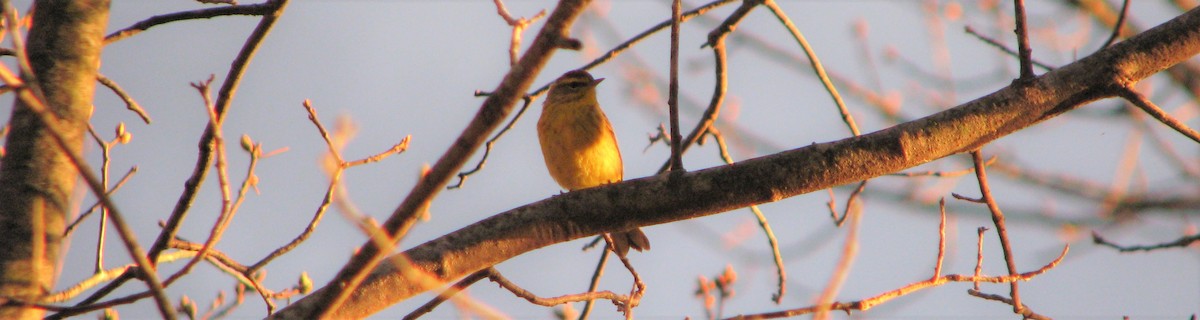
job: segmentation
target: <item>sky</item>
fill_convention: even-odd
[[[411,134],[410,149],[380,162],[347,170],[343,180],[349,200],[364,213],[383,221],[411,189],[423,165],[432,163],[450,146],[483,101],[472,93],[493,89],[507,70],[510,31],[490,1],[301,1],[292,2],[252,61],[226,119],[230,178],[241,182],[249,159],[233,141],[244,133],[275,154],[257,163],[258,191],[250,193],[217,249],[244,263],[255,261],[299,234],[317,210],[329,179],[319,163],[327,149],[301,105],[309,99],[326,127],[351,122],[357,133],[342,153],[351,160],[381,152]],[[1023,301],[1039,313],[1060,318],[1186,318],[1200,305],[1200,260],[1194,248],[1123,254],[1090,243],[1092,230],[1125,244],[1163,243],[1195,231],[1194,213],[1156,209],[1118,224],[1101,216],[1099,205],[993,174],[993,191],[1008,214],[1018,268],[1027,272],[1048,263],[1069,243],[1071,250],[1061,266],[1021,285]],[[1011,46],[1011,4],[1001,3],[1001,18],[975,1],[819,1],[779,1],[830,72],[898,104],[901,118],[916,119],[1004,88],[1015,74],[1016,61],[962,31],[968,25]],[[196,144],[207,120],[199,94],[189,84],[214,76],[218,84],[258,18],[239,16],[177,22],[160,26],[105,47],[101,73],[123,86],[154,119],[145,125],[109,91],[98,87],[92,125],[106,138],[120,122],[134,135],[131,143],[114,147],[109,171],[115,180],[135,165],[138,171],[114,197],[145,247],[153,240],[194,166]],[[724,303],[724,316],[809,306],[824,287],[839,258],[848,227],[835,228],[827,211],[828,192],[816,192],[761,206],[779,240],[788,275],[787,294],[780,305],[770,302],[777,278],[765,237],[748,209],[645,228],[654,250],[630,255],[649,290],[634,314],[645,319],[705,318],[701,302],[694,295],[698,276],[713,277],[729,266],[739,273],[734,296]],[[803,53],[775,18],[760,7],[740,25],[729,45],[729,97],[720,117],[733,158],[741,160],[850,136],[834,105],[806,62],[793,59]],[[973,175],[953,177],[881,177],[873,180],[864,197],[859,253],[837,301],[858,301],[931,276],[938,243],[937,198],[950,202],[945,273],[973,273],[978,227],[992,225],[985,208],[950,198],[950,194],[978,195]],[[983,153],[1051,177],[1078,177],[1105,187],[1127,180],[1130,189],[1166,194],[1197,194],[1196,180],[1185,180],[1128,118],[1112,117],[1121,104],[1103,100],[988,144]],[[400,246],[411,247],[506,210],[553,196],[561,191],[544,169],[533,125],[542,105],[539,99],[496,145],[484,168],[458,189],[443,191],[431,206],[431,219],[419,223]],[[627,179],[652,175],[668,156],[667,146],[647,143],[665,118],[665,79],[669,38],[661,32],[591,73],[608,79],[599,86],[599,98],[619,138]],[[666,1],[595,1],[571,33],[584,42],[583,51],[558,51],[534,83],[537,88],[670,16]],[[341,211],[332,209],[309,240],[268,266],[264,285],[278,290],[294,284],[304,271],[319,285],[326,284],[365,238]],[[585,291],[599,254],[580,250],[589,238],[542,248],[495,266],[506,278],[546,298]],[[1061,66],[1095,51],[1109,31],[1056,1],[1029,1],[1035,59]],[[1011,318],[1011,307],[966,295],[969,283],[955,283],[905,296],[853,316],[872,318]],[[682,26],[680,57],[683,132],[694,124],[713,87],[711,51],[699,48],[709,31],[735,8],[733,3]],[[93,217],[72,235],[58,287],[67,288],[90,274],[97,226]],[[114,1],[108,30],[116,30],[155,15],[212,7],[190,1]],[[176,302],[183,294],[206,305],[221,291],[230,294],[236,281],[207,264],[167,291]],[[512,318],[551,318],[553,309],[531,305],[485,280],[470,288],[470,296]],[[207,236],[220,204],[211,174],[179,236],[195,242]],[[1195,105],[1161,76],[1142,82],[1152,99],[1197,126]],[[893,125],[849,85],[838,85],[864,134]],[[1136,1],[1131,20],[1145,30],[1179,14],[1162,3]],[[692,149],[683,160],[688,170],[722,165],[714,143]],[[994,232],[984,237],[984,274],[1006,274]],[[1200,147],[1159,125],[1148,125],[1194,164]],[[510,14],[526,18],[553,7],[554,1],[506,1]],[[611,262],[600,288],[620,293],[628,290],[630,277]],[[425,293],[376,314],[375,318],[400,318],[431,298]],[[969,155],[955,155],[911,170],[958,170],[970,166]],[[154,318],[157,312],[149,300],[117,309],[127,318]],[[265,316],[263,303],[252,295],[232,315],[235,319]],[[105,265],[112,268],[130,261],[110,233]],[[593,315],[596,320],[620,317],[611,304],[602,301]],[[444,304],[426,318],[459,318],[461,310]],[[112,298],[144,290],[140,284],[128,284]],[[986,293],[1007,294],[1008,285],[983,285]],[[834,188],[841,208],[852,186]],[[1116,168],[1131,160],[1137,167],[1129,177]],[[0,105],[0,120],[8,120],[10,95]],[[98,167],[100,154],[92,143],[86,153]],[[527,45],[544,19],[524,33]],[[165,265],[163,272],[175,272],[179,263]],[[1133,150],[1129,141],[1145,141]]]

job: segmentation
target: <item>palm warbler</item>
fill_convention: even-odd
[[[623,177],[622,161],[612,127],[599,105],[595,88],[604,78],[594,79],[587,71],[575,70],[564,74],[552,84],[544,104],[537,128],[539,140],[546,165],[551,176],[562,187],[570,191],[621,181]],[[650,249],[648,238],[639,228],[611,235],[613,240],[613,251],[622,256],[631,248],[641,251]]]

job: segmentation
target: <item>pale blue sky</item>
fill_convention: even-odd
[[[491,1],[293,1],[251,64],[227,119],[226,136],[249,135],[269,150],[286,147],[289,151],[259,162],[260,194],[249,197],[218,248],[241,262],[253,262],[299,233],[317,208],[327,180],[317,163],[325,147],[300,104],[310,98],[327,127],[344,115],[357,124],[358,136],[345,149],[347,159],[381,152],[407,135],[413,135],[410,151],[371,165],[349,169],[344,179],[352,200],[365,212],[384,220],[413,185],[422,164],[435,162],[481,104],[472,91],[493,89],[507,68],[508,29],[496,15]],[[115,197],[145,246],[152,241],[195,163],[196,142],[207,121],[198,95],[188,84],[215,74],[219,83],[257,18],[239,16],[180,22],[158,27],[106,47],[101,72],[120,84],[142,104],[156,122],[145,126],[105,89],[98,89],[93,125],[105,136],[120,121],[133,133],[133,143],[113,149],[112,173],[117,178],[135,164],[140,171]],[[698,275],[713,276],[730,264],[740,273],[736,296],[726,304],[726,316],[808,306],[824,285],[839,254],[846,229],[834,229],[825,208],[826,192],[817,192],[762,206],[780,241],[789,273],[788,294],[780,306],[770,302],[776,279],[765,240],[747,209],[645,229],[655,250],[631,255],[649,288],[636,316],[654,319],[704,318],[700,303],[692,294]],[[1066,263],[1022,286],[1023,300],[1040,313],[1063,318],[1183,318],[1195,312],[1200,298],[1200,262],[1194,249],[1122,254],[1092,245],[1086,237],[1064,237],[1061,226],[1045,223],[1046,217],[1094,221],[1097,205],[996,178],[994,191],[1009,214],[1019,269],[1032,270],[1051,260],[1070,238],[1072,247]],[[969,0],[962,20],[940,20],[951,62],[943,67],[955,78],[953,100],[939,104],[929,96],[951,92],[883,54],[890,48],[925,72],[938,72],[928,16],[918,1],[780,1],[830,71],[874,89],[851,27],[860,19],[869,26],[869,48],[885,93],[903,99],[902,116],[920,117],[1002,88],[1009,80],[987,76],[1016,65],[962,31],[965,24],[1015,42]],[[742,42],[731,40],[729,95],[724,132],[745,131],[729,137],[735,159],[742,159],[847,137],[848,131],[806,64],[783,63]],[[896,204],[896,193],[919,188],[917,196],[927,205],[951,193],[978,194],[972,176],[939,179],[875,178],[866,195],[859,256],[839,300],[858,300],[930,277],[937,244],[936,210]],[[544,169],[532,126],[542,104],[539,100],[496,147],[485,170],[471,177],[464,189],[444,191],[431,207],[433,218],[416,226],[402,245],[407,248],[503,211],[560,193]],[[1131,131],[1128,121],[1099,116],[1117,104],[1104,100],[998,141],[983,150],[1043,171],[1084,177],[1105,185],[1111,182]],[[668,155],[662,144],[646,148],[646,136],[667,119],[633,98],[630,71],[643,66],[660,75],[666,74],[668,37],[663,32],[592,73],[608,79],[600,87],[600,98],[622,144],[627,178],[651,175]],[[597,1],[602,10],[588,12],[575,30],[589,47],[583,52],[559,51],[534,85],[540,86],[670,15],[666,1]],[[587,239],[544,248],[496,266],[510,279],[541,296],[555,296],[585,291],[598,254],[578,251]],[[307,272],[323,286],[364,239],[338,212],[330,212],[309,241],[268,267],[267,287],[279,289],[294,283],[302,270]],[[1054,1],[1030,1],[1036,59],[1060,66],[1095,50],[1107,32]],[[965,284],[952,284],[898,299],[864,313],[869,318],[1012,317],[1010,307],[968,296]],[[707,103],[713,81],[711,51],[698,49],[713,24],[697,20],[683,26],[681,91],[695,102]],[[977,227],[992,224],[981,208],[954,200],[945,274],[973,271]],[[1152,243],[1175,239],[1195,222],[1177,212],[1153,211],[1144,219],[1123,226],[1083,225],[1080,236],[1097,229],[1124,243]],[[1196,193],[1196,183],[1181,183],[1152,146],[1142,147],[1138,182],[1160,192]],[[111,31],[153,15],[207,7],[190,1],[113,1]],[[220,289],[230,293],[235,281],[203,264],[168,293],[175,299],[184,294],[207,305]],[[471,295],[514,318],[549,318],[551,309],[529,304],[485,281],[471,287]],[[75,233],[59,288],[81,280],[91,269],[95,219]],[[794,56],[801,51],[766,9],[756,9],[735,32],[755,35]],[[219,201],[211,176],[180,236],[197,242],[208,232]],[[842,90],[864,133],[891,125],[843,85]],[[1175,16],[1157,2],[1136,2],[1134,18],[1144,29]],[[1183,97],[1160,77],[1153,79],[1155,101],[1172,111],[1180,106]],[[691,150],[684,165],[693,169],[720,165],[713,144]],[[985,274],[1005,274],[995,234],[985,237]],[[629,278],[618,264],[611,264],[601,289],[627,291]],[[507,1],[512,15],[531,16],[554,1]],[[375,315],[379,318],[399,318],[430,298],[424,294]],[[956,170],[967,165],[965,154],[925,165],[919,170]],[[232,143],[229,154],[231,177],[243,177],[247,157]],[[1156,126],[1185,156],[1194,160],[1200,147]],[[250,296],[234,317],[255,318],[265,315],[261,300]],[[147,301],[117,309],[127,318],[156,317]],[[108,267],[128,261],[111,237]],[[611,303],[601,302],[594,319],[618,317]],[[429,319],[457,318],[455,308],[444,304]],[[681,122],[690,129],[700,106],[688,106]],[[710,16],[722,20],[737,4],[713,11]],[[987,293],[1007,294],[1008,285],[988,285]],[[145,289],[133,283],[111,298]],[[0,103],[0,120],[7,120],[11,103]],[[1089,36],[1074,46],[1071,31]],[[838,188],[839,208],[849,191]],[[530,42],[540,23],[524,34]],[[734,245],[720,237],[745,238]],[[88,156],[99,162],[94,146]]]

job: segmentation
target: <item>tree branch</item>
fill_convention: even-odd
[[[680,174],[653,176],[567,193],[504,212],[403,252],[420,274],[442,281],[451,281],[535,249],[588,236],[701,217],[756,204],[765,203],[894,172],[962,152],[974,150],[987,143],[1073,109],[1088,102],[1117,95],[1116,91],[1200,53],[1200,9],[1193,10],[1146,32],[1063,67],[1034,78],[1018,87],[1010,86],[951,109],[876,132],[832,142],[821,143],[732,164]],[[345,306],[373,304],[370,308],[334,316],[363,316],[427,290],[421,284],[408,279],[392,265],[384,264],[374,269]],[[336,281],[281,312],[277,316],[297,316],[339,286]]]
[[[7,151],[0,165],[0,242],[5,247],[0,252],[0,291],[8,298],[36,301],[54,287],[64,239],[61,235],[68,213],[73,207],[70,201],[79,170],[73,161],[80,152],[91,112],[102,47],[101,41],[108,19],[109,0],[90,1],[38,1],[34,22],[28,33],[28,46],[21,43],[17,29],[16,13],[7,1],[0,2],[12,39],[22,79],[8,78],[3,82],[11,87],[20,86],[8,120],[10,132],[4,145]],[[40,318],[45,311],[20,305],[0,305],[0,318]]]
[[[555,50],[561,48],[579,49],[581,43],[568,37],[569,27],[591,0],[562,0],[548,19],[546,23],[524,55],[512,68],[499,85],[483,103],[476,115],[456,140],[412,190],[382,226],[392,239],[393,245],[403,237],[429,202],[437,195],[493,130],[501,124],[531,85],[538,72],[549,60]],[[362,317],[375,312],[387,306],[369,286],[358,286],[370,271],[375,269],[393,248],[380,248],[368,241],[351,259],[327,286],[276,314],[281,318],[299,318],[310,317],[330,309],[324,316],[335,318]],[[379,268],[391,268],[390,264]]]

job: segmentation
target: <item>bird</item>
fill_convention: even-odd
[[[545,163],[551,177],[567,192],[623,181],[623,165],[617,141],[612,128],[597,99],[596,87],[604,78],[596,79],[585,70],[574,70],[565,73],[551,84],[537,126],[538,137]],[[640,229],[636,229],[610,234],[613,242],[611,249],[621,257],[625,256],[630,248],[641,251],[650,249],[649,240]]]

